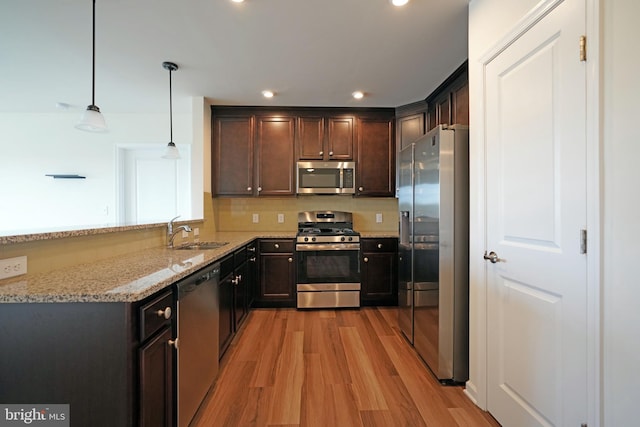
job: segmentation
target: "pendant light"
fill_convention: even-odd
[[[174,63],[170,62],[163,62],[162,64],[163,68],[169,71],[169,89],[170,123],[170,140],[167,146],[165,153],[161,158],[170,159],[179,159],[180,155],[178,149],[173,141],[172,122],[172,72],[177,70],[178,66]]]
[[[75,127],[78,129],[91,132],[105,132],[108,130],[104,118],[100,112],[100,108],[95,105],[95,6],[96,0],[93,0],[93,26],[92,24],[93,31],[92,38],[93,42],[92,51],[92,97],[91,106],[90,104]]]

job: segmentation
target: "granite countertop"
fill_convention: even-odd
[[[229,243],[217,249],[205,250],[182,250],[162,248],[154,248],[94,262],[40,274],[26,275],[0,281],[0,303],[93,302],[133,302],[141,300],[169,286],[179,280],[211,264],[237,249],[257,238],[293,238],[296,233],[276,232],[218,232],[214,237],[206,240]]]

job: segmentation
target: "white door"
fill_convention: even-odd
[[[587,420],[587,256],[581,253],[581,230],[586,226],[586,144],[585,129],[586,67],[579,57],[579,41],[585,30],[585,0],[564,0],[485,66],[486,122],[486,238],[488,251],[495,251],[500,261],[486,261],[488,290],[488,409],[503,426],[579,426]]]
[[[129,224],[164,222],[178,215],[186,219],[190,218],[188,180],[188,160],[189,156],[188,147],[180,146],[181,158],[177,160],[168,160],[161,157],[166,149],[162,146],[134,146],[121,146],[118,153],[120,169],[119,175],[122,179],[119,190],[119,198],[120,204],[119,217],[122,223]]]

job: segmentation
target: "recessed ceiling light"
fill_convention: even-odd
[[[264,90],[263,92],[262,90],[262,95],[266,98],[272,98],[274,96],[274,92],[270,90]]]
[[[244,2],[244,0],[231,0],[236,3],[240,3]]]
[[[352,93],[353,98],[358,99],[362,99],[364,97],[364,93],[360,91],[356,91]]]
[[[403,6],[407,4],[409,0],[390,0],[393,5],[398,7]]]

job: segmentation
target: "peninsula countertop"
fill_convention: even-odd
[[[249,243],[256,238],[294,238],[296,233],[280,232],[219,232],[207,241],[229,242],[220,248],[207,250],[190,250],[170,249],[162,247],[149,249],[39,274],[28,274],[9,279],[0,280],[0,303],[49,303],[94,302],[132,302],[139,301],[167,287],[181,279],[209,265]]]
[[[295,238],[295,232],[218,232],[206,241],[229,242],[220,248],[205,250],[188,250],[170,249],[162,247],[147,249],[102,260],[38,274],[28,274],[9,279],[0,280],[0,303],[61,303],[84,302],[134,302],[139,301],[167,287],[185,277],[219,260],[257,238]],[[363,232],[362,238],[397,237],[397,233],[373,232]]]

